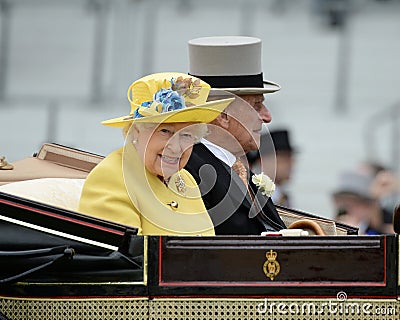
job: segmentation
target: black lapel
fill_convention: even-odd
[[[249,185],[262,209],[261,213],[254,207],[251,199],[248,194],[244,194],[246,189],[239,177],[230,167],[220,160],[204,145],[200,143],[193,146],[193,151],[186,168],[194,177],[198,184],[203,195],[206,188],[212,195],[203,196],[206,206],[213,218],[214,212],[218,215],[222,207],[224,211],[235,212],[240,207],[249,214],[257,220],[263,225],[265,230],[276,231],[286,227],[280,218],[272,201],[267,197],[258,193],[257,195],[258,188],[251,182],[251,177],[253,173],[249,171],[250,177]],[[219,197],[224,199],[220,206],[214,201]],[[218,181],[212,182],[217,178],[206,175],[215,175],[215,171],[218,176]],[[207,184],[211,184],[214,186],[210,190]],[[209,180],[205,185],[201,186],[205,180]],[[210,167],[202,172],[202,168],[207,168],[207,164]],[[208,204],[207,200],[211,201]]]
[[[196,152],[199,151],[204,155],[204,159],[208,163],[212,165],[219,174],[218,177],[218,184],[219,186],[223,185],[228,196],[230,196],[235,203],[239,202],[247,208],[250,209],[252,205],[252,201],[248,193],[247,194],[247,189],[244,185],[242,181],[235,171],[224,162],[215,156],[206,146],[202,144],[198,144]]]

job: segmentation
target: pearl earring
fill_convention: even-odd
[[[133,139],[132,142],[134,144],[135,144],[139,141],[137,139]]]

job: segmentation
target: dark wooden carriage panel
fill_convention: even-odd
[[[158,243],[153,242],[153,249],[158,251],[158,267],[153,278],[157,279],[157,294],[188,294],[189,291],[213,295],[269,295],[276,296],[299,295],[332,295],[342,290],[357,296],[373,296],[395,297],[397,285],[397,256],[393,254],[397,249],[397,237],[393,235],[385,236],[348,236],[326,237],[317,236],[305,237],[222,237],[204,238],[160,237]],[[264,266],[268,261],[267,253],[275,252],[279,270],[272,280],[264,271]]]

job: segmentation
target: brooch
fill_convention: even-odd
[[[185,194],[186,190],[186,186],[185,182],[181,176],[182,175],[178,174],[174,181],[178,192],[183,195]]]

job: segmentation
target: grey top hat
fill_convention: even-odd
[[[212,88],[220,88],[238,95],[271,93],[280,90],[280,86],[274,82],[263,80],[263,76],[261,64],[261,40],[255,37],[235,36],[215,36],[192,39],[188,42],[189,52],[189,74],[200,78],[211,85]]]

